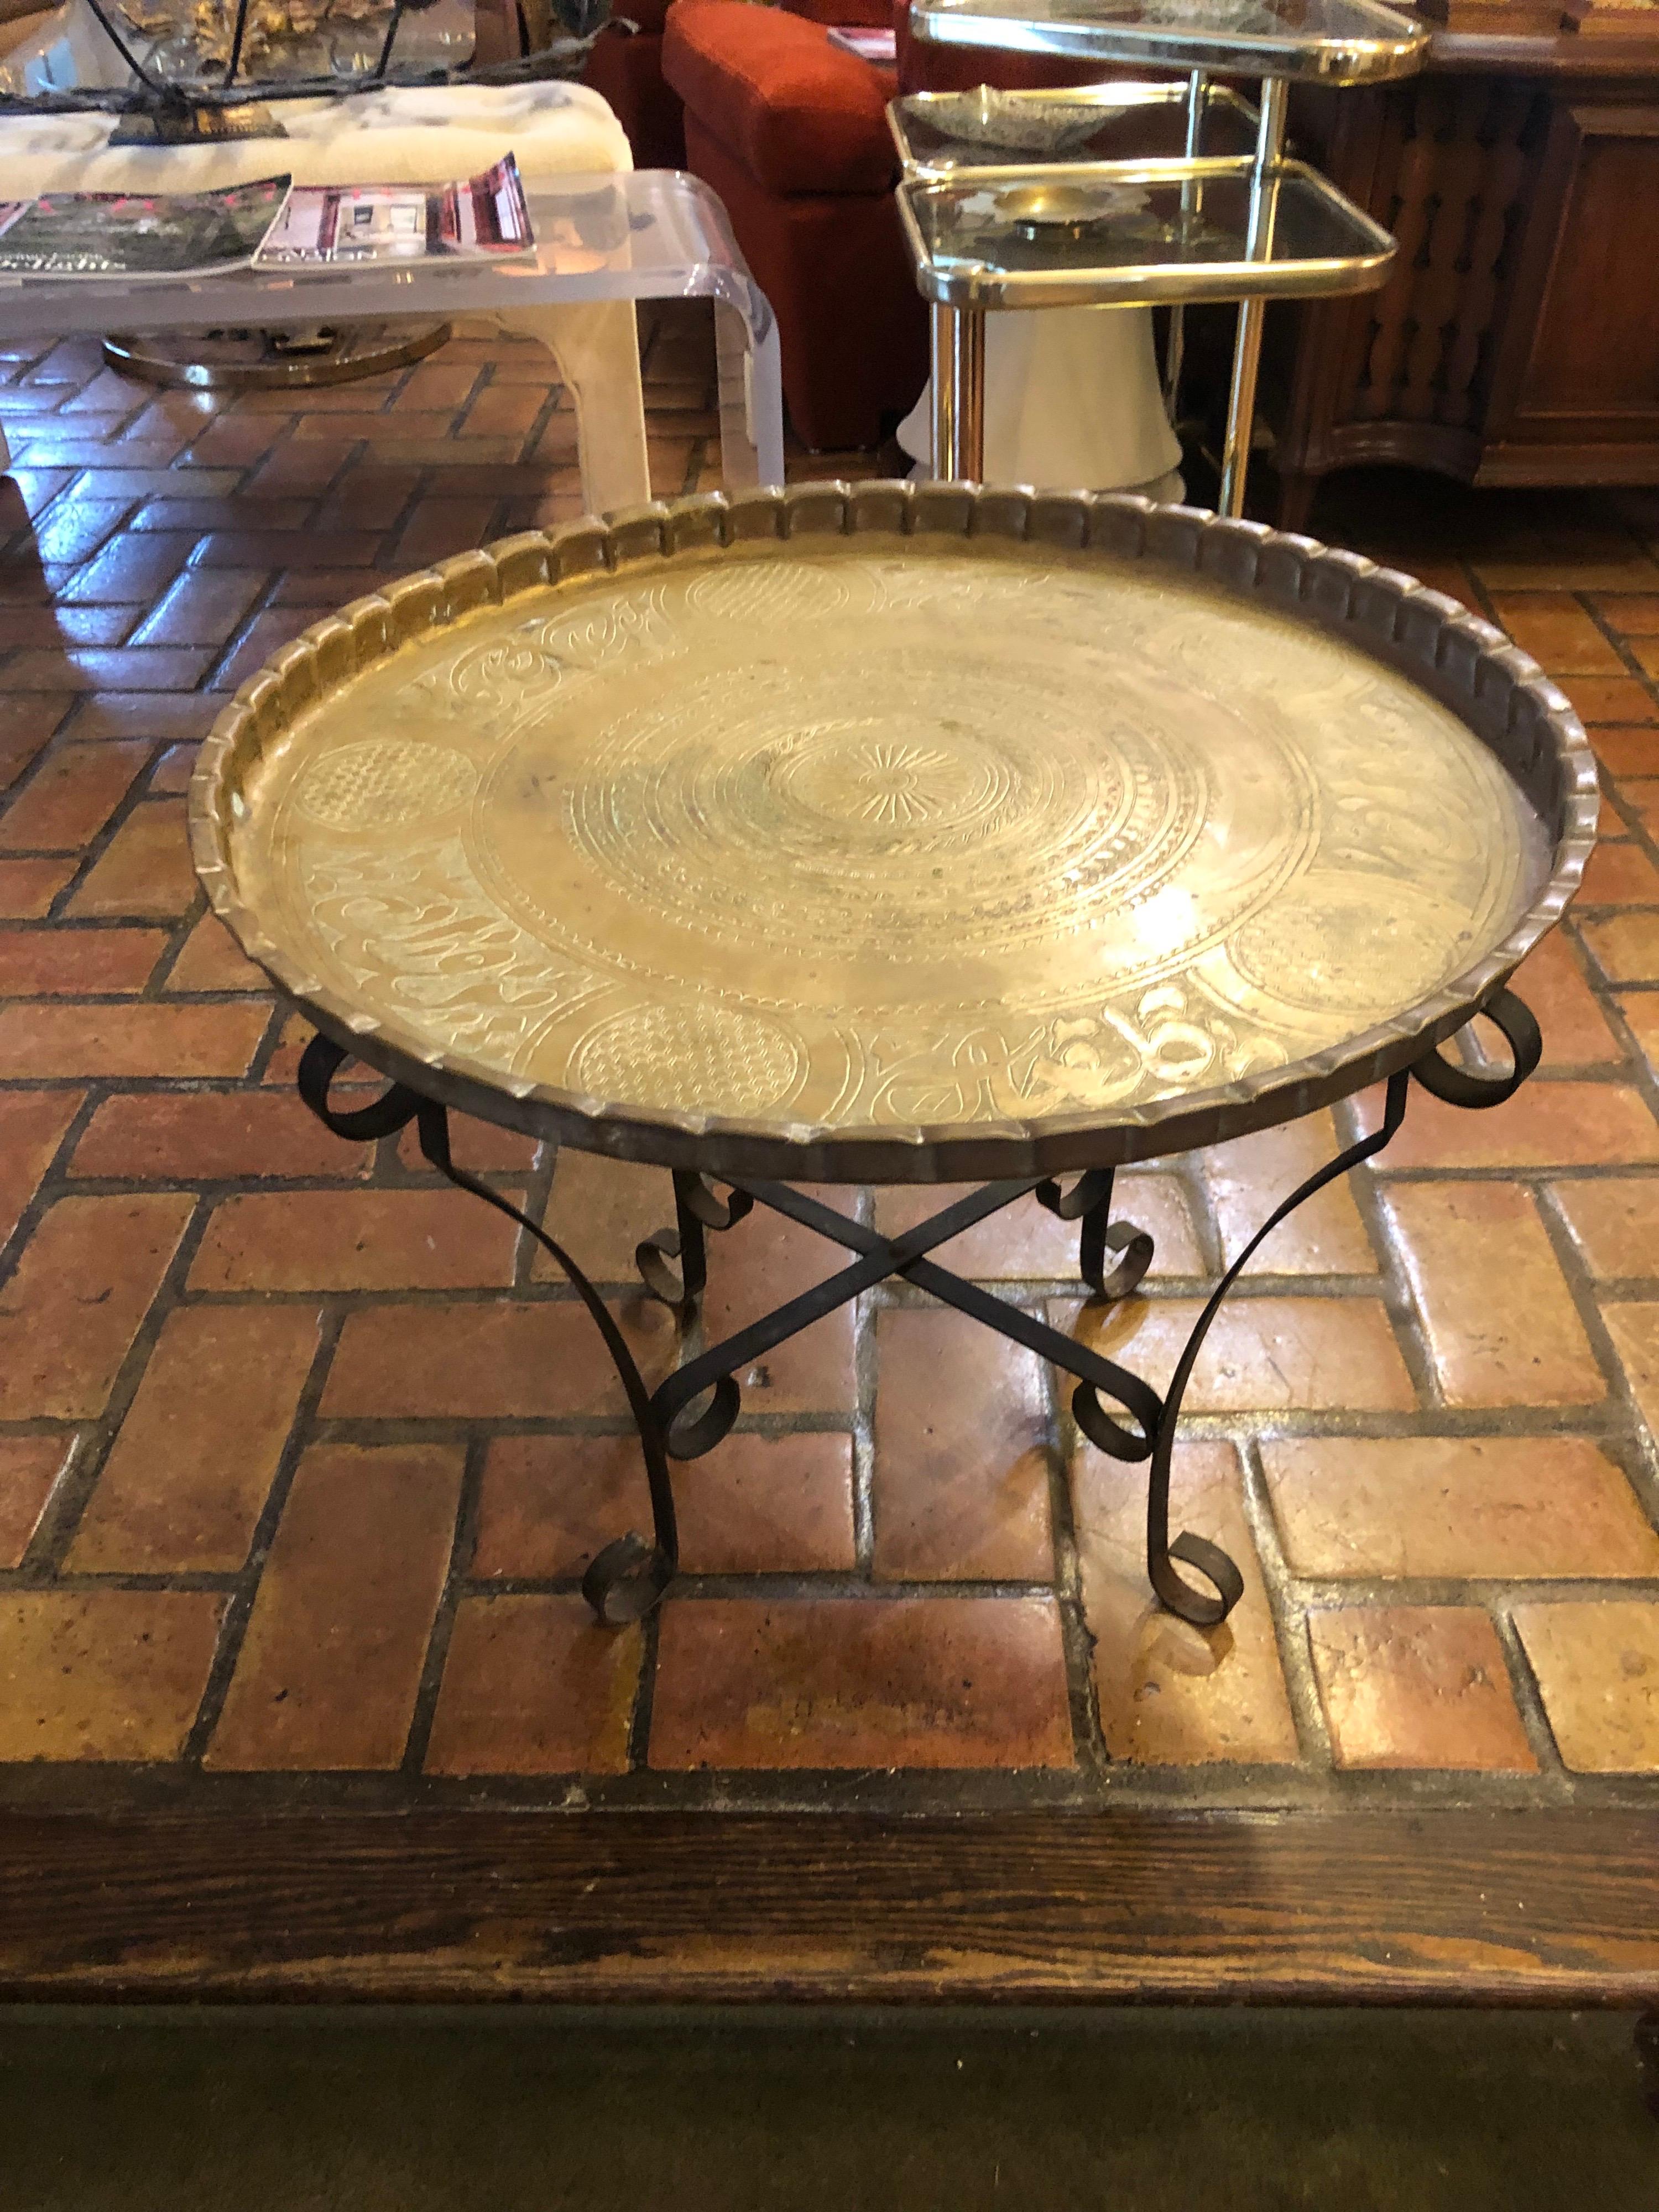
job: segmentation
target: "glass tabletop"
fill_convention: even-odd
[[[224,325],[301,325],[348,313],[355,321],[402,315],[449,315],[623,298],[711,297],[738,312],[758,344],[774,331],[772,310],[748,270],[719,198],[696,179],[676,171],[529,175],[523,180],[536,244],[528,254],[485,261],[432,258],[404,264],[331,265],[312,268],[254,263],[204,276],[175,280],[17,276],[0,278],[0,336],[198,329]],[[282,141],[269,149],[272,171],[282,167]]]
[[[1371,289],[1384,280],[1396,247],[1393,238],[1316,173],[1299,164],[1284,164],[1258,181],[1249,160],[1235,159],[975,171],[944,179],[912,179],[898,189],[901,211],[926,296],[947,305],[986,308],[1272,296],[1305,297]]]
[[[1370,0],[917,0],[910,16],[915,36],[939,43],[1193,69],[1348,84],[1414,74],[1427,54],[1428,33],[1406,16]]]
[[[1104,83],[1048,90],[1006,91],[982,84],[973,90],[915,93],[889,104],[889,126],[901,160],[908,169],[938,173],[969,168],[1181,155],[1183,150],[1189,94],[1186,82],[1170,82]],[[1248,152],[1254,145],[1259,120],[1256,110],[1231,87],[1207,83],[1204,88],[1204,145],[1211,155]]]

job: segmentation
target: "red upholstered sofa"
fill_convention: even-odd
[[[722,198],[747,260],[778,316],[785,397],[795,433],[814,450],[870,447],[915,399],[927,374],[926,311],[917,294],[891,193],[896,164],[884,116],[895,77],[830,42],[825,25],[781,8],[750,5],[743,0],[673,0],[662,49],[665,79],[684,102],[688,167]],[[795,0],[798,5],[823,4],[835,22],[856,16],[857,0]],[[866,21],[888,0],[864,0]]]
[[[665,82],[662,66],[665,22],[672,0],[619,0],[616,13],[597,40],[583,71],[584,81],[606,100],[624,126],[638,167],[684,169],[687,164],[681,100]]]

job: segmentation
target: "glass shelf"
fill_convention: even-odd
[[[1261,174],[1250,159],[1235,159],[986,167],[950,178],[908,177],[897,189],[900,209],[924,296],[937,304],[974,310],[1317,296],[1373,289],[1384,281],[1396,249],[1394,238],[1305,165],[1285,161]]]
[[[914,36],[937,43],[1263,77],[1276,77],[1348,85],[1411,75],[1421,67],[1428,46],[1428,32],[1374,0],[916,0],[910,16]]]
[[[1189,88],[1185,82],[1119,82],[1048,90],[1001,91],[983,85],[972,91],[919,93],[896,100],[888,107],[889,128],[901,161],[908,173],[941,177],[966,169],[1153,156],[1180,150],[1188,128]],[[1229,86],[1204,85],[1202,125],[1211,153],[1243,152],[1254,143],[1260,120],[1257,109]]]

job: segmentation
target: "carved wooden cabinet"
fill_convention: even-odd
[[[1334,469],[1376,460],[1415,463],[1480,484],[1659,483],[1659,40],[1441,33],[1424,76],[1389,90],[1310,96],[1291,112],[1299,147],[1400,238],[1395,272],[1379,294],[1283,313],[1271,334],[1261,409],[1274,433],[1282,524],[1305,521],[1318,478]]]

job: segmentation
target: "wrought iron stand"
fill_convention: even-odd
[[[1169,1497],[1172,1452],[1184,1395],[1212,1323],[1237,1279],[1269,1233],[1308,1198],[1385,1147],[1402,1124],[1412,1079],[1448,1104],[1478,1109],[1504,1103],[1537,1066],[1542,1047],[1537,1023],[1520,999],[1500,988],[1480,1009],[1510,1044],[1509,1072],[1486,1077],[1445,1060],[1436,1048],[1389,1079],[1382,1123],[1306,1180],[1277,1208],[1227,1271],[1203,1307],[1162,1399],[1145,1381],[1020,1308],[964,1280],[927,1255],[1028,1194],[1079,1229],[1079,1278],[1097,1299],[1117,1300],[1136,1289],[1152,1263],[1152,1237],[1127,1223],[1111,1220],[1115,1181],[1110,1169],[1087,1170],[1068,1186],[1039,1177],[989,1182],[901,1234],[887,1237],[783,1182],[724,1176],[725,1199],[702,1173],[675,1171],[676,1222],[640,1244],[635,1259],[647,1289],[686,1319],[707,1282],[707,1235],[732,1230],[759,1204],[855,1255],[850,1265],[685,1363],[651,1393],[614,1319],[580,1266],[540,1225],[451,1158],[447,1108],[397,1084],[367,1107],[341,1113],[328,1104],[331,1085],[349,1052],[318,1035],[302,1055],[298,1087],[307,1106],[335,1133],[356,1142],[386,1137],[416,1121],[423,1157],[453,1183],[480,1197],[525,1228],[556,1261],[592,1316],[623,1383],[641,1445],[653,1512],[653,1541],[631,1532],[608,1545],[590,1563],[582,1587],[599,1619],[615,1626],[642,1616],[658,1603],[678,1571],[678,1536],[669,1459],[696,1460],[729,1433],[742,1406],[738,1374],[779,1345],[883,1280],[898,1277],[1036,1353],[1077,1379],[1070,1406],[1079,1431],[1102,1451],[1127,1462],[1150,1461],[1146,1571],[1155,1592],[1169,1610],[1202,1627],[1223,1621],[1243,1592],[1239,1568],[1220,1547],[1188,1531],[1170,1537]],[[1198,1589],[1178,1569],[1193,1568],[1212,1588]]]

